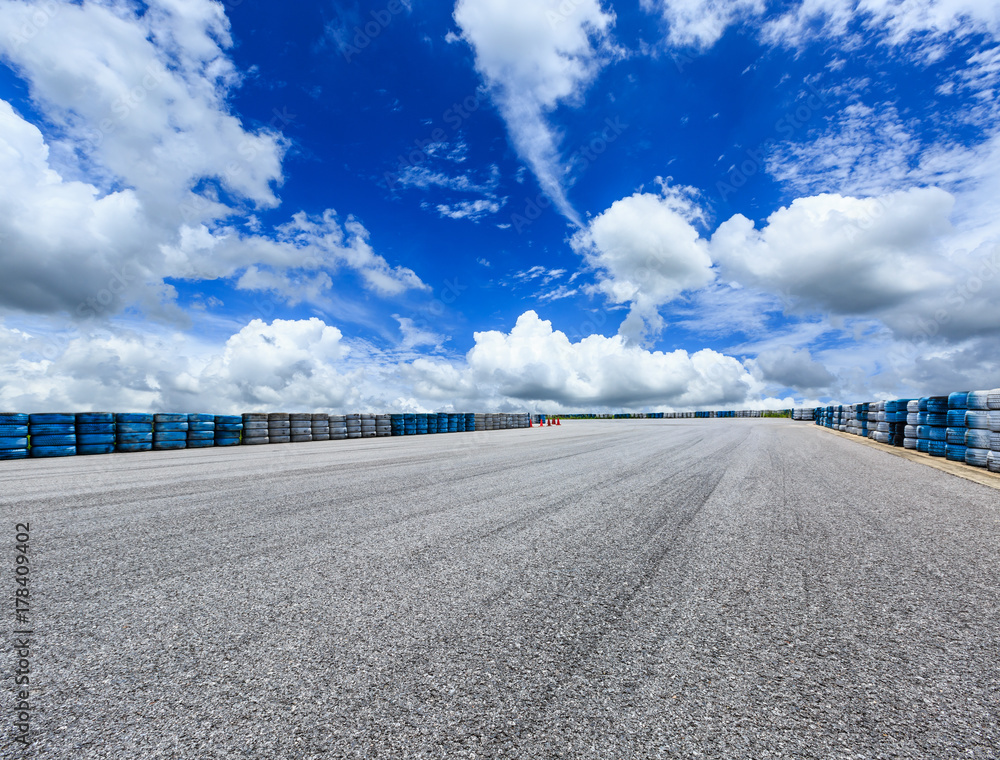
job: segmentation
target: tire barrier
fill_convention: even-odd
[[[116,447],[115,428],[115,415],[111,413],[89,412],[91,413],[78,413],[75,420],[77,455],[96,455],[113,453]]]
[[[269,443],[273,444],[290,443],[290,415],[287,413],[270,413],[267,415],[268,435]]]
[[[341,415],[302,413],[245,413],[241,415],[216,415],[204,413],[130,413],[86,412],[70,414],[40,413],[36,414],[0,413],[0,460],[92,454],[100,454],[293,442],[339,440],[351,438],[453,433],[528,428],[531,418],[529,413],[474,413],[456,412],[380,414],[356,413]],[[621,416],[625,418],[665,419],[666,413]],[[705,416],[752,416],[748,413],[711,412]],[[611,418],[611,415],[577,415],[588,418]],[[983,424],[990,422],[988,411]]]
[[[345,417],[347,432],[347,438],[352,439],[362,438],[362,434],[361,419],[360,414],[347,414]]]
[[[792,410],[792,420],[810,420],[817,425],[858,435],[866,435],[877,442],[897,446],[1000,473],[1000,388],[988,390],[954,392],[946,396],[932,396],[915,399],[898,399],[843,406],[832,406]]]
[[[146,451],[151,451],[153,447],[153,415],[141,413],[117,413],[115,417],[115,451],[122,453],[130,453]]]
[[[77,455],[75,418],[75,414],[43,413],[43,414],[28,414],[28,438],[29,456],[34,457],[55,457]]]
[[[293,413],[289,415],[290,433],[290,442],[308,442],[312,441],[312,417],[311,413]]]
[[[214,433],[214,446],[231,446],[240,444],[244,425],[242,416],[237,415],[214,415],[215,428]]]
[[[215,416],[210,414],[188,414],[187,448],[206,448],[215,446]]]
[[[330,439],[329,430],[329,415],[325,414],[311,414],[310,417],[312,441],[327,441]]]
[[[28,440],[29,428],[29,415],[18,413],[0,413],[0,460],[26,459],[29,454]]]
[[[331,440],[340,440],[347,439],[348,433],[345,415],[329,415],[328,420]]]
[[[162,413],[153,415],[153,450],[178,450],[187,448],[188,420],[188,414],[181,414]]]
[[[243,445],[263,445],[269,443],[268,415],[265,413],[244,413],[242,417],[243,429],[241,441]]]
[[[375,415],[370,413],[364,413],[360,415],[360,420],[361,438],[371,438],[376,437],[376,430]]]

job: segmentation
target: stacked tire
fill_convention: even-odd
[[[28,444],[29,426],[29,415],[17,413],[0,413],[0,460],[26,459],[29,454]]]
[[[904,427],[904,433],[903,444],[904,448],[911,450],[917,450],[918,439],[919,413],[920,400],[915,399],[907,401],[906,414],[906,423]]]
[[[352,439],[362,438],[362,433],[361,418],[360,414],[345,414],[347,433],[347,438]]]
[[[188,426],[187,439],[187,448],[202,448],[213,447],[215,444],[215,415],[193,413],[187,415]]]
[[[29,414],[28,419],[29,425],[28,433],[30,446],[29,451],[31,457],[54,457],[76,455],[76,445],[75,414],[44,413],[42,414]]]
[[[429,431],[429,426],[428,415],[425,413],[420,413],[415,415],[416,429],[416,435],[426,435]]]
[[[928,396],[927,416],[929,444],[928,453],[932,456],[945,458],[947,443],[948,396]]]
[[[968,396],[969,392],[956,392],[949,395],[948,404],[946,442],[946,457],[949,461],[953,461],[965,463],[966,448],[966,420]]]
[[[291,442],[312,442],[312,413],[293,413],[289,415],[290,431],[289,435]]]
[[[391,436],[400,436],[405,435],[405,430],[404,415],[401,413],[390,414],[390,420]]]
[[[375,416],[375,425],[376,437],[388,437],[392,435],[391,424],[391,416],[388,414],[379,414]]]
[[[342,440],[347,439],[349,434],[347,424],[347,420],[345,415],[329,415],[328,419],[330,440]]]
[[[988,391],[988,399],[989,415],[988,422],[990,433],[990,452],[988,456],[988,470],[995,473],[1000,473],[1000,388]]]
[[[329,415],[325,414],[311,414],[311,432],[312,440],[317,441],[326,441],[330,440]]]
[[[242,434],[242,445],[263,445],[269,443],[269,434],[268,415],[265,413],[244,413],[242,416],[243,429]]]
[[[288,413],[268,413],[267,418],[269,443],[273,444],[290,443],[290,421]]]
[[[916,448],[918,452],[925,453],[929,453],[929,447],[930,441],[929,432],[930,428],[928,422],[928,398],[924,397],[919,400],[918,405],[917,442]]]
[[[877,403],[877,419],[876,430],[874,436],[874,440],[879,443],[890,444],[890,428],[889,415],[894,414],[895,406],[895,402],[889,402],[883,401]]]
[[[404,421],[404,431],[405,435],[416,435],[417,429],[416,414],[412,413],[406,413],[403,415]]]
[[[238,415],[216,415],[214,418],[214,446],[228,446],[239,445],[241,442],[241,435],[244,427],[243,418]]]
[[[115,417],[113,413],[92,412],[90,413],[76,413],[75,420],[77,454],[84,455],[108,454],[114,452],[116,443],[115,432]]]
[[[147,451],[151,451],[153,447],[153,434],[154,418],[152,414],[138,413],[117,413],[115,417],[115,451],[123,453],[129,453]]]
[[[159,413],[153,416],[153,450],[176,450],[185,449],[187,445],[188,426],[188,414]]]

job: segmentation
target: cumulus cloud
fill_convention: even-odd
[[[178,332],[141,332],[127,325],[105,329],[62,333],[0,325],[0,349],[5,357],[5,370],[0,381],[0,407],[38,411],[67,409],[208,410],[217,412],[367,409],[421,411],[448,409],[679,409],[742,405],[756,382],[739,361],[711,350],[652,352],[627,344],[619,337],[590,336],[575,342],[530,311],[522,314],[508,334],[496,331],[475,333],[475,345],[464,358],[413,358],[411,353],[378,351],[361,342],[345,340],[339,329],[318,319],[252,321],[218,345]],[[405,318],[397,318],[409,348],[435,339]]]
[[[605,337],[595,334],[573,343],[563,332],[553,330],[551,322],[540,319],[534,311],[528,311],[521,315],[509,334],[493,331],[475,333],[476,344],[467,355],[469,369],[480,391],[533,404],[555,403],[563,408],[626,407],[656,406],[686,408],[742,404],[746,399],[751,378],[737,359],[706,349],[690,354],[685,351],[651,352],[629,344],[621,336]]]
[[[247,209],[276,207],[286,141],[274,126],[249,131],[231,111],[227,100],[241,76],[224,51],[233,44],[222,4],[205,0],[159,0],[141,12],[130,2],[0,2],[0,54],[27,83],[41,117],[33,124],[0,99],[0,235],[0,262],[10,275],[0,285],[0,305],[38,313],[63,311],[76,318],[107,317],[136,304],[148,315],[182,321],[185,315],[173,305],[175,290],[164,282],[167,278],[210,279],[243,275],[242,288],[258,286],[307,298],[321,296],[330,286],[330,274],[343,267],[357,271],[366,287],[383,296],[426,287],[411,270],[390,265],[372,250],[367,230],[351,216],[340,226],[330,210],[315,218],[302,213],[266,235]],[[243,235],[230,220],[241,216],[259,234]]]
[[[939,283],[940,237],[951,230],[949,218],[954,201],[951,195],[933,187],[893,193],[879,198],[854,198],[828,194],[798,199],[770,215],[761,231],[750,220],[739,214],[720,225],[711,238],[711,251],[725,275],[741,282],[801,300],[807,307],[842,314],[875,314],[919,297]]]
[[[598,0],[482,0],[457,0],[454,16],[464,40],[474,48],[476,65],[507,125],[514,148],[535,174],[540,186],[564,216],[576,224],[580,223],[579,216],[567,198],[565,175],[567,170],[561,159],[560,137],[550,122],[549,115],[560,105],[578,103],[585,89],[592,81],[610,53],[609,31],[615,20],[613,13],[604,11]]]
[[[781,386],[795,389],[801,392],[820,390],[825,392],[837,379],[822,363],[815,360],[807,349],[796,350],[788,345],[777,349],[761,352],[756,358],[756,364],[761,371],[762,379],[769,383],[776,383]]]
[[[571,245],[597,273],[597,282],[593,289],[615,304],[628,304],[629,312],[620,329],[620,334],[635,343],[656,335],[665,327],[658,309],[686,290],[704,287],[714,279],[708,245],[694,226],[703,216],[685,188],[664,188],[660,194],[639,192],[615,202],[606,210],[594,218],[571,238]]]

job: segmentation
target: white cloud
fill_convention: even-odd
[[[684,408],[742,404],[748,395],[750,377],[738,360],[707,349],[691,354],[681,350],[670,352],[651,352],[627,343],[623,338],[592,335],[574,343],[562,332],[553,330],[550,322],[540,319],[534,311],[521,314],[510,334],[493,331],[475,333],[476,344],[467,356],[468,365],[480,393],[489,393],[534,404],[553,403],[565,408],[638,407],[649,405]]]
[[[0,305],[35,312],[67,312],[75,318],[113,315],[134,304],[150,316],[183,321],[186,317],[173,303],[176,294],[164,278],[211,279],[244,273],[243,287],[254,283],[305,298],[320,296],[331,285],[329,274],[341,267],[357,270],[367,288],[385,296],[424,286],[411,270],[392,266],[370,248],[367,230],[350,216],[341,228],[328,210],[319,219],[300,214],[268,234],[242,235],[238,226],[259,233],[261,225],[247,207],[276,207],[286,140],[273,128],[248,131],[231,111],[227,99],[241,77],[224,51],[232,44],[222,4],[202,0],[158,0],[142,13],[126,2],[26,2],[0,2],[0,53],[28,83],[32,100],[44,117],[32,125],[3,100],[0,106],[0,262],[9,275],[0,286]],[[224,192],[234,199],[229,205],[219,200]]]
[[[251,321],[218,345],[174,331],[140,332],[128,325],[61,335],[0,325],[0,351],[4,357],[4,371],[0,379],[0,407],[31,411],[78,409],[205,411],[220,413],[265,410],[282,411],[494,409],[699,408],[742,405],[754,380],[738,360],[713,351],[654,353],[627,344],[619,337],[591,336],[575,343],[530,311],[521,315],[511,332],[476,332],[475,345],[463,359],[413,359],[408,349],[432,339],[402,316],[397,320],[410,342],[400,353],[380,352],[360,342],[345,340],[340,330],[318,319]]]
[[[771,214],[762,230],[756,230],[752,222],[739,214],[720,225],[711,238],[711,251],[725,275],[741,282],[799,299],[809,308],[843,314],[874,314],[917,298],[937,285],[939,274],[940,237],[951,230],[949,217],[955,199],[943,190],[928,188],[900,192],[877,198],[852,198],[832,194],[801,198]]]
[[[710,48],[722,35],[729,26],[746,17],[756,16],[762,13],[765,5],[762,0],[641,0],[641,7],[648,12],[660,13],[668,25],[668,42],[674,46],[691,46],[704,49]]]
[[[596,0],[457,0],[454,16],[464,40],[474,48],[476,65],[507,125],[514,148],[535,174],[540,186],[564,216],[577,225],[581,222],[566,195],[566,168],[561,161],[560,138],[550,122],[549,116],[559,105],[576,105],[611,51],[607,36],[614,21],[613,13],[604,11]]]
[[[614,304],[629,304],[629,313],[620,329],[620,334],[635,342],[657,335],[665,326],[658,309],[678,296],[682,291],[706,286],[714,279],[707,241],[701,238],[694,224],[702,218],[702,213],[691,199],[687,189],[663,187],[660,194],[639,192],[614,203],[573,236],[571,245],[597,273],[598,280],[592,291],[601,293]]]
[[[773,350],[761,352],[755,359],[756,366],[760,369],[763,381],[804,392],[828,389],[837,379],[821,362],[815,360],[807,349],[796,350],[789,346],[783,346]]]
[[[437,209],[441,216],[453,219],[468,219],[475,222],[488,215],[497,214],[506,200],[496,201],[481,199],[474,201],[462,201],[451,205],[445,204],[438,204]]]
[[[900,45],[922,36],[926,37],[925,50],[932,53],[935,38],[952,34],[962,36],[978,34],[997,34],[1000,29],[1000,6],[988,0],[909,0],[905,3],[895,0],[803,0],[777,19],[769,22],[765,29],[765,36],[771,40],[797,46],[815,37],[847,36],[855,31],[855,25],[869,34],[876,33],[884,36],[886,43]]]

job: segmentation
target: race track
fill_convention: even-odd
[[[828,433],[812,424],[780,420],[568,421],[562,427],[0,463],[1,556],[13,568],[15,523],[31,521],[32,751],[6,744],[2,757],[86,758],[747,758],[1000,758],[1000,492]],[[5,738],[12,733],[13,655],[7,647],[3,693]],[[13,572],[6,572],[4,598],[13,596]],[[15,627],[9,600],[6,629]]]

